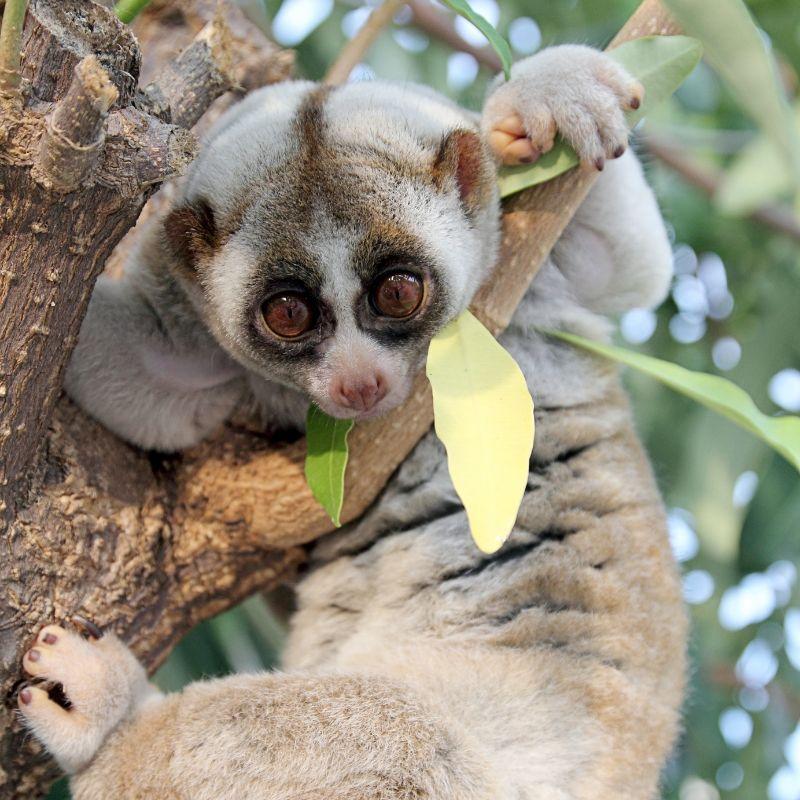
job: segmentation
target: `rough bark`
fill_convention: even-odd
[[[153,103],[154,91],[142,92],[128,80],[141,63],[136,46],[99,6],[79,0],[35,0],[27,21],[24,75],[30,82],[25,108],[6,107],[0,125],[0,180],[4,185],[3,239],[0,243],[0,483],[4,525],[0,578],[5,599],[0,615],[0,683],[6,702],[0,713],[0,798],[36,798],[53,772],[16,727],[13,712],[21,656],[40,624],[80,614],[121,634],[150,668],[159,665],[177,638],[197,622],[227,608],[254,591],[290,577],[303,555],[298,545],[330,530],[332,524],[309,493],[302,473],[303,442],[277,448],[261,437],[229,425],[211,440],[176,458],[156,459],[122,444],[59,397],[61,372],[71,349],[96,275],[154,187],[186,162],[192,143],[187,131],[170,123],[171,101]],[[575,171],[516,197],[506,206],[502,260],[494,281],[476,299],[474,309],[493,331],[502,330],[539,266],[590,187],[593,174]],[[85,186],[66,194],[37,182],[32,170],[52,105],[68,91],[76,65],[94,51],[120,96],[105,122],[105,144]],[[408,403],[384,420],[358,426],[352,433],[344,519],[354,519],[373,501],[393,471],[430,426],[433,417],[428,389],[421,376]],[[229,8],[225,16],[238,59],[219,70],[247,89],[286,74],[288,59],[271,47],[251,44],[259,39]],[[137,25],[140,35],[183,45],[207,23],[214,8],[204,2],[179,2],[173,8],[157,1]],[[656,0],[647,0],[622,36],[674,31]],[[137,234],[132,230],[110,260],[117,269]],[[161,74],[162,57],[146,67],[149,81]],[[86,14],[101,16],[107,32],[99,37],[97,20],[86,22]],[[230,100],[219,99],[212,114]]]
[[[0,581],[0,685],[5,703],[0,708],[0,798],[38,797],[54,773],[31,740],[16,727],[13,709],[21,656],[34,629],[45,619],[66,619],[77,612],[122,631],[154,667],[187,629],[291,570],[300,553],[272,548],[237,529],[185,533],[173,519],[177,485],[174,466],[129,448],[82,415],[60,395],[61,375],[75,340],[97,274],[159,183],[183,171],[196,150],[195,136],[186,129],[225,89],[287,76],[292,60],[264,40],[245,48],[237,38],[249,29],[235,8],[184,33],[189,55],[167,52],[150,91],[159,97],[159,74],[164,75],[166,104],[158,105],[137,87],[141,53],[132,33],[106,9],[86,0],[32,0],[24,27],[21,89],[0,97],[0,398],[0,518],[2,522]],[[183,91],[181,103],[174,102],[176,85]],[[205,25],[194,45],[191,38]]]

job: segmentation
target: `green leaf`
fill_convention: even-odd
[[[510,80],[510,72],[513,58],[508,43],[484,17],[473,10],[466,0],[442,0],[443,3],[456,13],[464,18],[474,25],[487,39],[500,58],[506,80]]]
[[[742,0],[666,0],[667,5],[686,31],[702,40],[707,59],[727,84],[744,110],[777,145],[793,178],[795,186],[800,187],[800,136],[795,128],[774,60],[768,51],[763,37]]]
[[[800,472],[800,417],[790,415],[771,417],[760,412],[753,401],[745,391],[728,380],[717,376],[691,371],[673,363],[564,332],[548,331],[548,334],[607,358],[629,366],[660,381],[671,388],[720,414],[755,435],[778,452]]]
[[[702,46],[697,40],[684,36],[650,36],[627,42],[609,51],[608,55],[625,68],[630,74],[641,82],[645,89],[644,101],[638,110],[627,112],[626,117],[630,125],[634,125],[661,102],[671,96],[698,63],[702,55]],[[552,179],[578,164],[579,160],[573,149],[559,138],[552,150],[539,158],[535,164],[501,168],[499,182],[501,197],[506,197],[529,187]]]
[[[513,358],[469,311],[465,311],[431,340],[425,369],[432,387],[436,433],[446,447],[449,471],[455,488],[465,508],[474,541],[483,552],[492,553],[499,549],[512,531],[528,480],[529,462],[534,436],[533,402],[524,376]]]
[[[339,528],[344,495],[344,479],[348,456],[347,437],[354,424],[353,420],[336,419],[327,415],[316,406],[312,404],[309,409],[306,424],[307,453],[305,463],[305,476],[314,497],[327,511],[335,525]]]
[[[151,0],[119,0],[114,7],[114,11],[118,17],[122,22],[127,24],[131,23],[142,10],[148,5]]]
[[[726,170],[714,197],[715,202],[721,213],[733,215],[745,215],[770,202],[786,199],[791,196],[794,183],[791,171],[787,170],[785,157],[773,139],[762,133],[744,148]],[[795,109],[796,130],[800,131],[800,104]]]

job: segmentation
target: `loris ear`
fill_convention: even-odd
[[[164,232],[168,245],[186,269],[194,272],[201,260],[210,256],[220,243],[213,210],[207,201],[200,199],[189,204],[177,207],[168,214],[164,222]]]
[[[479,134],[471,130],[457,129],[447,134],[442,140],[433,167],[434,180],[439,187],[445,187],[450,180],[454,179],[464,206],[468,213],[473,213],[491,197],[493,183],[496,179],[493,161]]]

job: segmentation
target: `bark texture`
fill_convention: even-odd
[[[286,573],[298,562],[299,551],[279,551],[236,527],[185,535],[175,517],[178,482],[174,465],[131,449],[82,415],[61,395],[61,375],[74,343],[96,277],[121,238],[132,228],[150,194],[165,180],[181,173],[194,155],[197,139],[187,128],[227,89],[287,77],[293,60],[259,36],[232,5],[182,28],[180,42],[173,36],[146,94],[137,86],[142,53],[132,33],[105,8],[87,0],[32,0],[24,26],[21,92],[0,96],[0,524],[2,528],[0,567],[0,681],[4,702],[0,709],[0,798],[38,797],[56,773],[18,728],[13,712],[21,655],[42,620],[67,619],[77,612],[123,632],[154,667],[187,629]]]
[[[42,622],[66,620],[76,613],[117,631],[150,667],[158,666],[177,639],[193,625],[257,591],[291,577],[303,554],[299,545],[331,530],[331,522],[312,498],[303,475],[304,443],[277,447],[255,434],[229,425],[209,441],[178,457],[155,459],[120,442],[59,397],[61,373],[71,351],[96,276],[156,185],[180,171],[192,155],[193,137],[172,119],[175,112],[186,125],[221,90],[220,75],[245,90],[288,75],[292,59],[271,46],[229,5],[224,12],[225,29],[213,31],[214,5],[203,0],[155,1],[135,26],[147,52],[150,41],[155,47],[144,64],[146,92],[137,87],[141,56],[132,35],[102,7],[85,0],[33,0],[25,28],[24,103],[6,102],[0,118],[0,181],[3,185],[0,254],[0,496],[3,530],[0,559],[0,685],[6,703],[0,709],[0,798],[35,798],[54,773],[16,726],[13,710],[21,656]],[[502,259],[493,283],[477,296],[473,310],[496,332],[504,328],[531,279],[590,187],[594,176],[577,170],[511,199],[506,208]],[[49,119],[62,119],[57,104],[68,94],[76,66],[94,53],[118,95],[99,131],[106,138],[80,187],[68,192],[36,175]],[[353,520],[376,498],[386,481],[432,423],[432,405],[423,376],[409,401],[386,419],[359,426],[352,432],[344,520]],[[620,37],[675,32],[657,0],[646,0]],[[205,28],[181,78],[179,60],[164,66]],[[118,269],[137,234],[133,229],[110,258],[110,269]],[[170,86],[182,80],[195,87],[187,112]],[[198,63],[213,59],[207,82],[197,80]],[[211,116],[232,100],[230,92],[212,104]],[[144,213],[168,199],[168,190],[155,196]]]

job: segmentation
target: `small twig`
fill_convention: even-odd
[[[409,5],[412,12],[411,24],[421,30],[455,50],[472,55],[483,66],[494,72],[502,71],[502,63],[494,50],[488,46],[482,47],[473,45],[462,38],[455,28],[453,17],[437,9],[432,5],[424,0],[410,0]]]
[[[22,32],[28,0],[6,0],[2,20],[2,28],[0,28],[0,93],[12,97],[18,95],[20,83],[20,53]]]
[[[130,24],[143,9],[149,4],[151,0],[120,0],[114,7],[114,12],[123,23]]]
[[[391,23],[398,10],[405,4],[405,0],[385,0],[380,6],[373,10],[367,20],[355,35],[342,50],[325,77],[324,82],[330,85],[338,85],[345,82],[356,65],[362,61],[366,53],[384,28]]]
[[[711,198],[715,195],[720,183],[719,176],[690,158],[682,154],[680,146],[655,135],[646,135],[642,140],[646,150],[678,174],[688,183],[700,189]],[[800,241],[800,221],[790,208],[777,205],[766,205],[751,212],[749,218],[778,232]]]
[[[95,55],[83,58],[75,68],[73,79],[67,94],[58,102],[47,122],[46,130],[42,138],[38,159],[34,167],[34,175],[39,182],[60,192],[69,192],[79,187],[96,164],[104,142],[104,124],[108,110],[118,98],[118,92]]]

